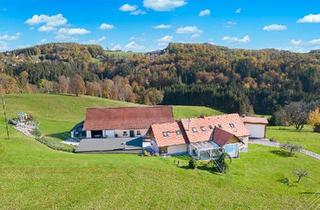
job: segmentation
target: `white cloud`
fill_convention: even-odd
[[[304,42],[302,40],[298,40],[292,39],[291,42],[292,45],[298,46],[302,44]]]
[[[237,14],[241,13],[242,9],[240,8],[239,8],[235,10],[236,15]]]
[[[13,41],[19,39],[22,34],[19,32],[18,32],[13,35],[3,34],[5,35],[0,35],[0,40],[3,41]]]
[[[40,27],[39,26],[38,31],[43,32],[47,32],[54,31],[57,29],[55,27],[46,25],[44,25]]]
[[[59,34],[55,36],[55,39],[59,41],[66,42],[74,42],[78,40],[79,39],[77,39],[74,37],[62,34]]]
[[[202,30],[199,29],[195,26],[186,26],[184,27],[179,27],[176,31],[177,34],[198,34],[202,33]]]
[[[142,15],[146,14],[146,12],[140,9],[138,9],[136,10],[131,12],[130,14],[133,15]]]
[[[110,49],[115,51],[123,49],[122,48],[120,44],[116,44],[114,45],[113,45]]]
[[[243,44],[248,43],[250,42],[250,38],[249,35],[247,35],[241,38],[228,36],[224,36],[222,39],[223,41],[227,41],[227,42],[240,44],[243,43]]]
[[[122,5],[119,9],[120,11],[125,12],[132,12],[138,9],[139,8],[135,5],[126,4]]]
[[[184,6],[186,4],[187,4],[186,0],[144,0],[143,3],[144,7],[152,9],[156,11],[170,11],[175,9],[176,8]]]
[[[237,24],[236,22],[232,21],[227,21],[226,23],[226,27],[231,27]]]
[[[140,45],[134,41],[129,42],[126,46],[125,44],[125,49],[129,50],[130,51],[144,51],[145,49],[146,48],[142,45]]]
[[[320,46],[320,39],[314,39],[312,40],[311,40],[307,43],[313,46]]]
[[[173,37],[169,35],[167,35],[157,40],[158,42],[163,43],[168,43],[173,41]]]
[[[209,16],[211,13],[212,12],[208,9],[206,9],[201,11],[200,10],[199,15],[200,17],[207,16]]]
[[[92,39],[84,43],[91,44],[100,44],[106,40],[106,38],[107,37],[103,36],[98,39]]]
[[[123,4],[125,5],[122,5],[119,9],[120,11],[125,12],[130,12],[131,15],[142,15],[146,14],[146,12],[140,9],[139,9],[137,5]]]
[[[25,21],[26,24],[31,25],[46,24],[44,25],[55,27],[64,25],[67,23],[67,19],[61,14],[54,15],[50,16],[49,15],[45,15],[41,14],[43,15],[34,15],[30,18]]]
[[[99,28],[102,30],[110,30],[114,28],[114,25],[106,23],[102,23]]]
[[[311,14],[304,16],[304,17],[297,20],[297,23],[320,23],[320,14]]]
[[[201,35],[199,34],[194,34],[190,37],[194,39],[199,37]]]
[[[83,28],[60,28],[58,31],[59,34],[72,35],[82,35],[90,33],[91,32]]]
[[[4,51],[8,50],[8,46],[7,42],[3,41],[0,41],[0,51]]]
[[[156,29],[168,29],[172,27],[171,25],[165,24],[159,24],[161,25],[157,25],[152,28]]]
[[[282,31],[287,30],[287,26],[286,25],[276,24],[273,24],[269,25],[265,26],[264,25],[263,30],[268,31]]]

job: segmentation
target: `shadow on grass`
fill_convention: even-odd
[[[62,140],[66,140],[66,139],[70,138],[70,136],[69,132],[63,132],[59,133],[49,134],[47,136],[55,138]]]
[[[206,164],[203,164],[199,165],[195,168],[197,169],[190,168],[189,165],[178,166],[179,168],[187,170],[199,170],[206,171],[213,174],[217,174],[217,175],[221,174],[217,168],[210,166]]]
[[[292,157],[295,155],[291,155],[288,151],[280,150],[273,150],[271,151],[270,152],[270,153],[283,157]]]
[[[312,195],[320,195],[320,192],[301,192],[298,194]]]

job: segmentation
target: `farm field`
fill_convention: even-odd
[[[248,153],[241,153],[241,158],[232,160],[229,173],[224,175],[216,174],[206,170],[198,169],[194,170],[186,169],[187,161],[184,157],[167,158],[155,157],[143,157],[135,155],[77,154],[55,151],[30,138],[25,137],[11,128],[11,139],[7,140],[4,136],[4,126],[1,122],[0,145],[0,208],[5,209],[139,209],[276,209],[312,209],[311,200],[319,196],[320,186],[320,162],[300,154],[294,157],[283,157],[276,149],[257,145],[250,145]],[[83,118],[84,109],[89,106],[125,106],[130,104],[122,102],[99,99],[91,97],[79,97],[35,94],[37,95],[10,95],[7,99],[9,115],[14,116],[18,110],[32,112],[41,123],[41,129],[47,134],[63,133]],[[286,141],[287,131],[291,134],[290,138],[299,139],[303,136],[309,134],[309,131],[296,132],[295,130],[284,130],[270,127],[267,134],[277,139]],[[192,117],[184,113],[194,112],[194,116],[215,112],[202,107],[198,109],[187,107],[175,107],[175,117]],[[292,172],[296,169],[304,169],[309,171],[309,177],[303,179],[299,184],[295,183],[296,178]],[[289,186],[280,181],[286,178],[291,181]],[[181,109],[192,109],[192,111],[181,111]],[[179,160],[179,165],[174,164]]]

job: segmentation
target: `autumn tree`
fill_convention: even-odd
[[[151,88],[147,90],[144,97],[144,103],[150,105],[160,104],[163,98],[163,93],[160,91],[154,88]]]
[[[19,87],[17,86],[17,82],[14,78],[3,73],[0,73],[0,86],[1,92],[8,94],[12,93],[16,93],[19,92]]]
[[[86,94],[92,96],[96,96],[100,97],[102,96],[102,92],[100,83],[99,83],[95,81],[93,82],[87,82],[86,85]]]
[[[43,80],[40,80],[39,84],[39,88],[41,92],[46,93],[48,93],[53,92],[54,88],[54,83],[51,81],[45,79],[41,79]]]
[[[319,107],[317,108],[313,111],[310,112],[308,116],[308,123],[313,126],[314,130],[314,132],[320,132],[320,109]]]
[[[64,94],[68,92],[69,86],[69,78],[66,77],[62,75],[63,76],[59,76],[58,83],[59,88],[59,92]]]
[[[29,75],[27,71],[22,71],[19,75],[18,79],[20,90],[23,92],[28,92],[28,88],[29,80],[28,81]]]
[[[86,90],[85,85],[85,83],[82,77],[78,74],[77,74],[72,77],[71,77],[70,81],[70,85],[69,88],[70,92],[76,95],[77,96],[79,96],[79,94],[84,94]]]

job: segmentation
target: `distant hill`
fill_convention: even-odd
[[[260,114],[271,114],[280,107],[292,101],[302,100],[309,101],[320,99],[320,53],[313,51],[309,53],[297,53],[272,49],[256,50],[232,49],[226,47],[207,44],[187,44],[173,43],[163,50],[147,53],[139,53],[105,50],[99,45],[84,45],[73,43],[52,43],[8,52],[0,53],[0,71],[9,76],[1,75],[0,80],[0,90],[7,93],[26,92],[61,92],[61,84],[60,77],[65,76],[67,81],[78,73],[85,82],[86,90],[81,90],[89,95],[100,96],[112,99],[148,104],[163,103],[161,104],[196,105],[214,107],[227,112],[254,112]],[[27,91],[24,84],[29,83]]]

